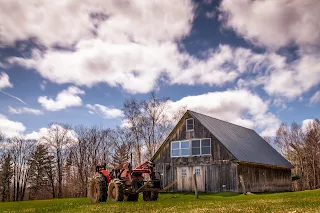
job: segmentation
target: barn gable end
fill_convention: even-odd
[[[225,191],[232,191],[239,192],[243,190],[239,180],[239,175],[242,175],[247,189],[251,191],[287,191],[291,189],[291,184],[290,180],[291,174],[290,165],[278,152],[268,151],[275,155],[279,155],[276,160],[282,165],[263,164],[259,159],[252,162],[248,162],[238,158],[240,151],[231,147],[232,152],[225,147],[231,144],[226,143],[225,138],[221,137],[226,133],[220,132],[214,132],[220,129],[230,131],[230,128],[226,130],[226,126],[215,128],[213,123],[209,121],[213,118],[191,111],[187,111],[159,149],[152,159],[156,167],[156,171],[162,172],[163,184],[164,186],[178,179],[178,183],[173,187],[172,191],[192,191],[194,187],[192,175],[196,173],[198,177],[200,191],[214,192]],[[193,117],[193,130],[187,130],[187,120]],[[215,119],[218,124],[236,125]],[[196,148],[197,144],[200,144],[199,139],[203,139],[201,143],[204,147]],[[261,137],[250,132],[251,136],[242,136],[242,137]],[[233,137],[233,140],[237,140],[231,131],[227,133]],[[207,153],[209,148],[203,145],[207,146],[210,139],[210,154]],[[200,149],[206,154],[197,155]],[[181,156],[176,156],[179,152]],[[244,128],[238,126],[235,128]],[[242,131],[238,129],[238,133]],[[242,153],[242,157],[246,155]]]

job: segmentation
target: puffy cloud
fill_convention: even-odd
[[[225,26],[231,28],[241,36],[255,44],[275,49],[294,43],[300,46],[319,45],[320,41],[320,2],[317,0],[311,0],[307,1],[301,0],[293,0],[289,1],[285,0],[270,1],[266,0],[257,1],[245,0],[234,1],[230,0],[223,0],[219,8],[222,13],[220,17],[224,22]]]
[[[13,87],[12,83],[10,83],[9,78],[9,77],[6,73],[2,72],[0,75],[0,90],[7,87]]]
[[[48,128],[40,128],[39,131],[32,131],[32,132],[25,135],[25,139],[30,140],[37,140],[44,136],[48,133]]]
[[[318,91],[311,97],[310,102],[311,103],[320,103],[320,91]]]
[[[15,108],[10,106],[7,108],[9,108],[9,112],[13,114],[22,114],[26,113],[27,114],[42,115],[44,113],[40,110],[26,107]]]
[[[92,104],[88,104],[85,106],[89,109],[89,113],[94,114],[101,115],[103,117],[107,119],[111,119],[123,117],[124,115],[122,110],[114,108],[109,108],[109,107],[98,104],[90,105]]]
[[[4,133],[7,137],[12,137],[17,136],[23,133],[26,129],[26,128],[23,124],[23,123],[15,121],[10,120],[5,116],[4,115],[0,114],[0,131]]]
[[[287,58],[274,53],[271,60],[270,53],[263,54],[270,59],[265,70],[262,70],[258,77],[252,80],[238,82],[238,84],[250,86],[264,85],[264,88],[269,95],[273,95],[282,96],[290,99],[295,98],[314,87],[320,84],[320,65],[319,61],[320,57],[319,51],[320,35],[320,2],[316,0],[306,2],[302,0],[296,0],[288,1],[284,0],[274,1],[260,0],[262,1],[240,0],[235,2],[230,0],[223,0],[219,8],[221,13],[220,18],[226,27],[232,29],[241,36],[255,45],[266,47],[271,50],[275,50],[293,44],[297,45],[299,49],[297,52],[298,56],[296,60],[292,62],[288,62]]]
[[[130,40],[136,42],[149,42],[179,39],[190,31],[191,27],[190,23],[193,18],[193,6],[191,1],[187,0],[180,0],[174,4],[168,1],[154,1],[142,2],[138,0],[133,1],[121,0],[113,0],[109,1],[99,0],[93,2],[88,0],[81,1],[73,0],[69,0],[62,2],[52,2],[40,0],[35,0],[31,2],[15,0],[5,0],[0,2],[0,19],[2,20],[1,41],[2,45],[11,45],[17,40],[25,40],[31,38],[35,38],[42,44],[49,46],[57,44],[63,46],[69,46],[82,39],[92,38],[97,34],[103,38],[110,41],[126,42]]]
[[[38,101],[46,110],[51,111],[58,111],[67,108],[71,107],[80,106],[82,105],[82,99],[78,96],[84,94],[85,94],[85,92],[77,87],[73,86],[69,86],[66,90],[61,91],[57,96],[55,100],[51,99],[46,96],[39,96]]]
[[[61,133],[67,131],[66,134],[67,137],[72,141],[76,141],[76,133],[71,129],[66,129],[62,126],[57,124],[53,124],[48,128],[40,128],[39,131],[34,131],[25,135],[25,139],[35,140],[39,140],[40,143],[46,143],[46,141],[41,139],[44,137],[51,137],[49,136],[54,134],[51,134],[57,132]]]
[[[188,96],[174,102],[171,102],[171,115],[182,107],[187,107],[187,109],[193,110],[207,115],[233,123],[250,128],[253,128],[261,130],[261,135],[266,136],[274,136],[278,127],[280,124],[280,120],[273,114],[269,112],[268,105],[258,96],[246,90],[228,90],[230,91],[218,92],[210,92],[205,94],[193,96]]]
[[[209,50],[206,54],[206,59],[201,60],[179,51],[177,44],[170,42],[145,46],[145,45],[134,43],[124,45],[120,44],[109,44],[100,40],[79,41],[75,52],[50,50],[42,56],[38,53],[34,53],[34,57],[30,59],[14,58],[9,59],[11,63],[18,63],[29,68],[35,67],[42,76],[56,83],[72,83],[78,85],[92,86],[103,81],[113,87],[120,86],[130,93],[145,93],[151,91],[157,84],[157,82],[161,76],[166,76],[166,80],[171,84],[186,84],[190,85],[201,84],[217,85],[220,86],[228,82],[232,82],[242,73],[252,69],[258,64],[262,63],[265,58],[263,55],[253,53],[251,50],[240,48],[232,48],[227,45],[221,45],[215,50]]]
[[[297,97],[307,91],[316,86],[320,84],[320,62],[319,64],[320,57],[315,55],[303,55],[300,59],[288,65],[284,63],[281,64],[279,68],[275,70],[268,76],[268,80],[265,85],[265,90],[270,94],[276,94],[291,98]]]

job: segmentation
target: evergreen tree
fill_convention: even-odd
[[[2,196],[1,201],[9,201],[10,199],[10,187],[13,174],[12,162],[12,158],[10,154],[5,154],[1,160],[0,177],[0,188]]]
[[[29,161],[30,167],[30,177],[29,179],[31,196],[34,198],[45,196],[44,194],[47,194],[52,186],[50,183],[51,183],[49,171],[52,170],[52,164],[51,157],[48,152],[48,148],[41,144],[36,147],[36,148],[34,152],[32,153],[31,158]]]

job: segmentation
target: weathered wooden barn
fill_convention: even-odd
[[[228,191],[243,192],[243,187],[239,177],[242,176],[243,181],[246,191],[254,192],[277,191],[291,191],[291,171],[292,165],[270,145],[253,130],[188,110],[181,119],[153,157],[152,160],[155,164],[156,170],[163,174],[163,185],[165,186],[175,180],[178,180],[171,191],[194,191],[194,184],[193,175],[195,172],[199,191],[214,192]]]

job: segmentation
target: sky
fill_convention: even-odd
[[[76,125],[99,125],[110,129],[123,124],[123,102],[127,99],[143,100],[150,97],[150,92],[156,91],[158,97],[169,97],[171,113],[182,107],[256,130],[262,136],[275,136],[277,129],[281,123],[290,123],[294,121],[301,125],[305,125],[320,116],[320,12],[320,0],[282,0],[274,1],[262,0],[258,1],[246,0],[203,0],[199,1],[181,0],[170,1],[156,0],[145,1],[137,0],[69,0],[57,1],[35,0],[26,1],[14,0],[0,0],[0,130],[8,136],[24,135],[28,138],[36,139],[46,132],[49,124],[55,122]]]

